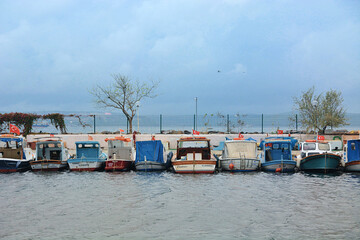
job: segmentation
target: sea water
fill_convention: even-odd
[[[234,174],[226,173],[195,175],[181,175],[167,172],[159,173],[146,173],[130,172],[118,173],[96,172],[29,172],[0,175],[0,239],[360,239],[360,175],[343,173],[329,175],[296,173],[292,174],[276,174],[260,172],[244,174],[240,173]]]

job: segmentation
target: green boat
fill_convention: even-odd
[[[301,143],[300,148],[301,151],[300,170],[307,172],[321,172],[325,173],[337,171],[340,165],[341,161],[341,156],[334,154],[330,151],[330,144],[326,142],[315,142],[307,142]]]

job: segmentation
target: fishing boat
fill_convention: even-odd
[[[176,154],[172,157],[172,164],[173,168],[176,173],[214,173],[217,161],[213,158],[212,158],[210,146],[210,140],[204,137],[181,137],[177,142],[177,150]]]
[[[331,146],[328,142],[322,141],[310,140],[305,141],[299,144],[300,155],[298,156],[299,166],[300,170],[304,171],[315,172],[324,172],[324,173],[336,171],[340,165],[341,160],[341,156],[335,154],[331,152]]]
[[[259,168],[260,161],[257,157],[257,142],[252,140],[236,139],[231,140],[226,140],[224,144],[224,148],[222,154],[219,158],[220,165],[222,170],[234,172],[238,172],[255,171]]]
[[[101,151],[100,144],[98,141],[79,141],[75,143],[76,147],[76,157],[68,160],[69,167],[71,171],[92,171],[103,170],[105,165],[105,162],[107,158],[107,155]]]
[[[136,147],[135,170],[138,171],[161,171],[166,170],[168,166],[167,162],[166,153],[164,149],[164,147],[161,141],[159,140],[152,140],[150,141],[137,141],[136,143]]]
[[[343,170],[350,172],[360,172],[360,139],[356,139],[352,140],[348,140],[345,146],[344,147],[344,155],[345,169]]]
[[[36,153],[35,160],[30,160],[30,164],[33,171],[56,171],[66,169],[68,166],[67,160],[69,159],[69,155],[68,150],[65,146],[65,143],[59,138],[52,137],[49,139],[40,139],[36,144]]]
[[[121,136],[122,137],[118,137],[107,139],[104,140],[108,143],[108,158],[105,162],[105,171],[129,171],[132,167],[134,162],[135,156],[135,151],[130,138],[126,138]]]
[[[274,172],[294,172],[296,165],[296,161],[292,160],[291,147],[291,140],[285,140],[278,139],[276,140],[268,140],[264,142],[264,150],[261,156],[261,168],[263,171]]]
[[[30,148],[26,148],[26,143],[25,139],[21,136],[15,136],[11,134],[4,134],[0,136],[0,172],[2,173],[17,172],[21,172],[26,171],[31,169],[29,161],[34,159],[35,155]]]

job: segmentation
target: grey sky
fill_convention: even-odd
[[[64,1],[10,1],[2,0],[0,4],[0,79],[2,88],[0,112],[28,111],[112,111],[96,109],[88,90],[96,84],[110,84],[112,73],[120,73],[142,81],[161,80],[157,98],[141,102],[141,113],[146,114],[192,114],[195,109],[194,97],[198,97],[199,113],[214,113],[219,111],[225,113],[279,113],[292,111],[292,97],[297,96],[314,85],[319,92],[335,89],[342,91],[348,112],[360,112],[360,1],[343,0],[305,1],[208,0],[200,1]]]

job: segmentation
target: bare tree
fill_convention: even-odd
[[[331,90],[325,93],[325,97],[323,94],[316,95],[314,86],[305,92],[303,92],[301,98],[294,97],[294,101],[295,109],[299,112],[301,120],[301,124],[305,127],[308,132],[311,129],[324,133],[327,127],[337,127],[342,126],[347,124],[345,116],[346,112],[342,105],[343,99],[340,92],[333,90]]]
[[[151,82],[151,84],[141,83],[137,80],[133,81],[129,77],[119,74],[111,74],[114,81],[111,85],[105,87],[98,85],[89,91],[95,97],[95,101],[98,105],[102,107],[120,109],[126,117],[129,123],[129,129],[132,133],[132,122],[137,110],[137,105],[140,100],[147,97],[152,98],[157,96],[153,93],[158,86],[159,82]]]

